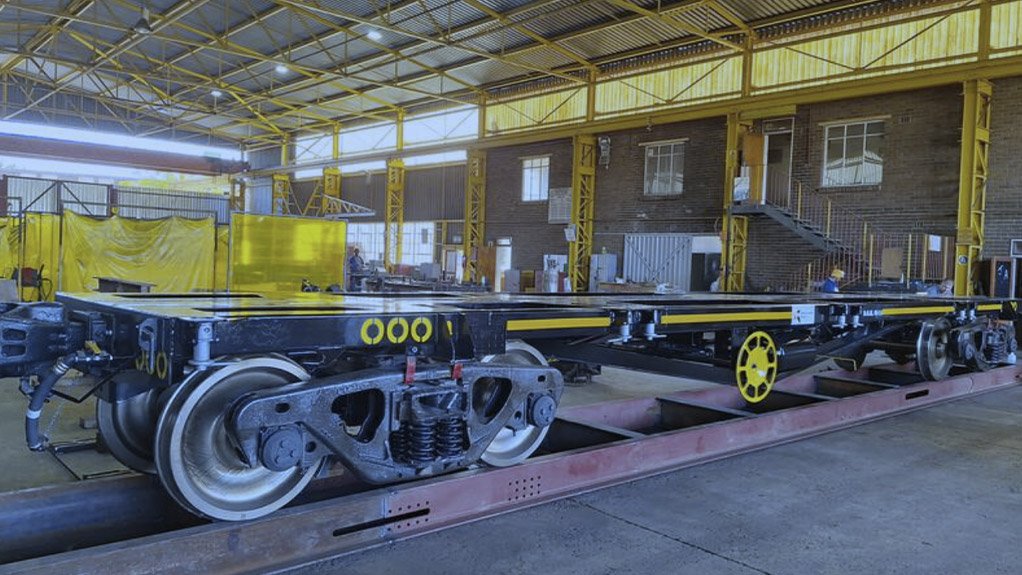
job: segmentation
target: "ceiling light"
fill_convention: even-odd
[[[210,95],[214,98],[219,98],[223,96],[223,92],[221,90],[217,89],[213,89],[210,93]]]
[[[275,70],[277,74],[283,75],[288,73],[289,69],[287,65],[282,63],[278,63],[275,67]]]
[[[366,37],[373,41],[377,41],[382,39],[382,35],[377,29],[371,29],[366,33]]]
[[[153,33],[153,29],[151,24],[150,15],[148,8],[142,7],[139,20],[133,25],[132,29],[138,34],[147,35]]]

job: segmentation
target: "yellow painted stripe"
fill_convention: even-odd
[[[771,312],[737,312],[692,314],[668,314],[661,317],[660,323],[664,325],[702,323],[749,321],[776,320],[790,321],[792,316],[791,310]]]
[[[888,316],[925,314],[936,313],[947,313],[955,311],[953,306],[928,306],[926,307],[915,307],[893,308],[888,308],[881,310],[881,315]]]
[[[998,311],[1002,309],[1002,304],[985,304],[977,306],[977,311]]]
[[[565,329],[592,328],[602,328],[609,327],[612,320],[608,317],[583,317],[581,318],[558,318],[536,319],[513,319],[507,321],[507,331],[523,331]]]

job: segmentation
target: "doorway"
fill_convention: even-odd
[[[764,145],[764,158],[765,172],[763,180],[763,197],[765,202],[782,206],[789,206],[792,187],[793,127],[793,118],[777,120],[769,120],[764,122],[763,127],[765,140]]]

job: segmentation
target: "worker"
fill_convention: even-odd
[[[845,277],[845,273],[840,268],[834,268],[829,276],[822,284],[821,291],[827,293],[839,293],[839,287],[838,282]]]
[[[350,291],[358,291],[359,283],[365,271],[365,263],[363,259],[360,255],[360,250],[356,247],[348,261],[349,285]]]
[[[954,297],[954,281],[951,279],[945,279],[939,284],[934,284],[927,289],[927,295],[933,297]]]

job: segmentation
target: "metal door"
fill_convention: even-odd
[[[685,291],[689,289],[691,278],[692,246],[692,236],[687,234],[667,233],[647,233],[645,234],[626,234],[624,241],[624,261],[623,270],[625,279],[632,282],[645,283],[667,284],[676,290]]]

